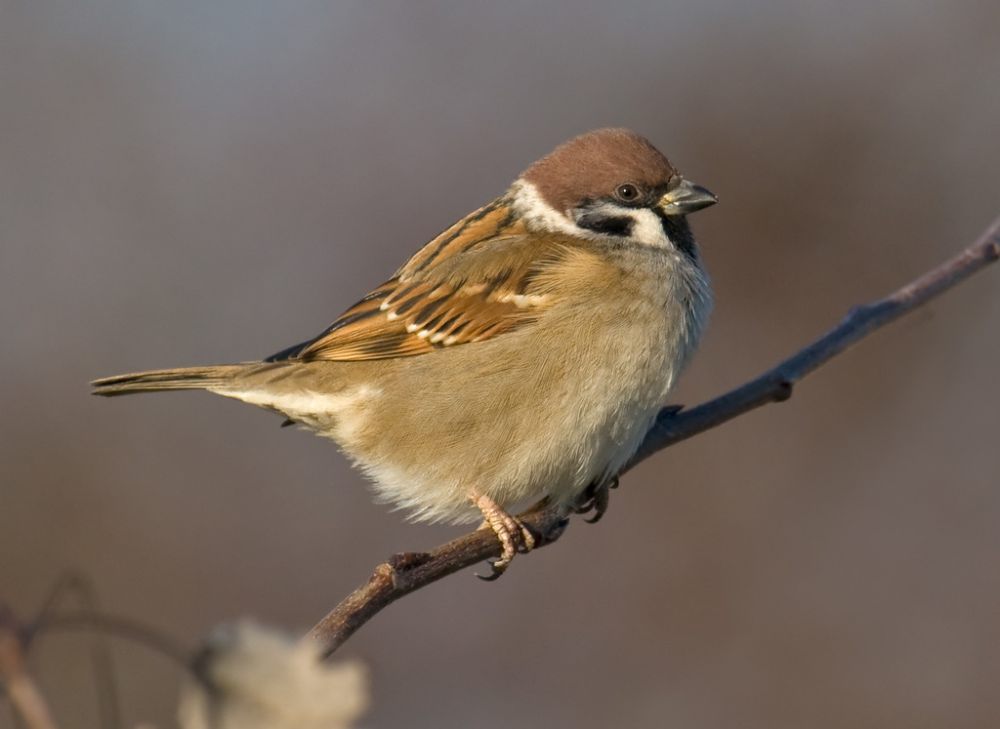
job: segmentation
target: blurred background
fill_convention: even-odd
[[[0,593],[25,617],[37,609],[57,577],[69,567],[91,576],[109,612],[140,619],[192,644],[215,624],[244,615],[296,629],[310,626],[392,552],[432,547],[460,530],[409,524],[369,499],[364,483],[332,446],[251,407],[197,393],[107,401],[88,396],[87,380],[121,371],[258,358],[316,333],[438,231],[503,190],[524,166],[573,134],[604,125],[627,125],[650,137],[691,178],[718,193],[723,203],[692,218],[718,293],[709,334],[674,399],[692,405],[754,376],[837,322],[851,306],[883,295],[971,242],[1000,210],[1000,5],[993,0],[892,0],[881,3],[722,2],[436,3],[101,2],[0,0]],[[560,544],[520,560],[498,584],[460,573],[387,609],[342,649],[372,667],[374,702],[366,727],[978,727],[1000,726],[1000,406],[1000,271],[991,269],[811,375],[786,404],[767,407],[660,454],[627,476],[599,527],[575,521]],[[32,664],[65,727],[98,726],[86,638],[58,635],[40,642]],[[172,727],[178,671],[155,653],[115,642],[125,722]]]

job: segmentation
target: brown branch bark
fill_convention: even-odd
[[[1000,221],[999,217],[975,243],[957,255],[882,299],[855,308],[833,329],[762,375],[731,391],[691,409],[666,408],[662,411],[637,452],[623,472],[661,450],[763,405],[788,399],[795,383],[868,335],[960,283],[1000,257]],[[453,540],[429,552],[398,554],[376,567],[368,582],[355,590],[312,628],[307,637],[319,643],[328,657],[359,628],[395,600],[457,571],[500,554],[499,544],[490,530],[478,530]],[[540,508],[520,516],[525,524],[540,537],[538,547],[558,540],[568,521],[553,509]]]
[[[0,602],[0,688],[6,693],[16,714],[28,729],[57,729],[43,695],[26,666],[24,631],[11,610]]]

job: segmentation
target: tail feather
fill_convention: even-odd
[[[118,375],[99,379],[92,382],[92,394],[107,397],[136,393],[177,390],[210,389],[222,386],[232,382],[234,376],[246,370],[247,365],[225,365],[155,370]]]

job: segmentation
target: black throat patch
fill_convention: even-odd
[[[680,216],[669,216],[654,208],[661,222],[665,234],[675,247],[691,260],[695,260],[695,241],[686,217]]]

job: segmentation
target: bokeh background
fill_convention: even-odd
[[[190,644],[219,622],[246,615],[291,628],[308,627],[392,551],[432,547],[457,531],[410,524],[371,501],[361,478],[330,445],[249,407],[196,393],[105,402],[88,396],[87,380],[123,370],[258,358],[315,333],[437,231],[502,190],[523,166],[573,134],[604,125],[628,125],[651,137],[691,178],[719,193],[722,204],[692,219],[717,288],[717,308],[706,340],[676,395],[693,404],[753,376],[836,322],[852,305],[880,296],[969,243],[1000,210],[1000,5],[993,0],[891,0],[887,2],[490,2],[272,3],[241,0],[161,3],[2,0],[0,15],[0,595],[29,616],[61,572],[72,567],[92,577],[106,610],[146,621]],[[1000,725],[1000,397],[1000,272],[993,269],[869,340],[809,378],[788,403],[769,407],[666,451],[628,475],[599,527],[574,523],[560,544],[518,561],[502,581],[488,585],[461,573],[388,609],[343,648],[372,667],[374,702],[366,727],[995,727]],[[53,635],[40,643],[32,661],[65,727],[97,726],[86,638]],[[115,642],[125,722],[172,726],[178,671],[156,654]]]

